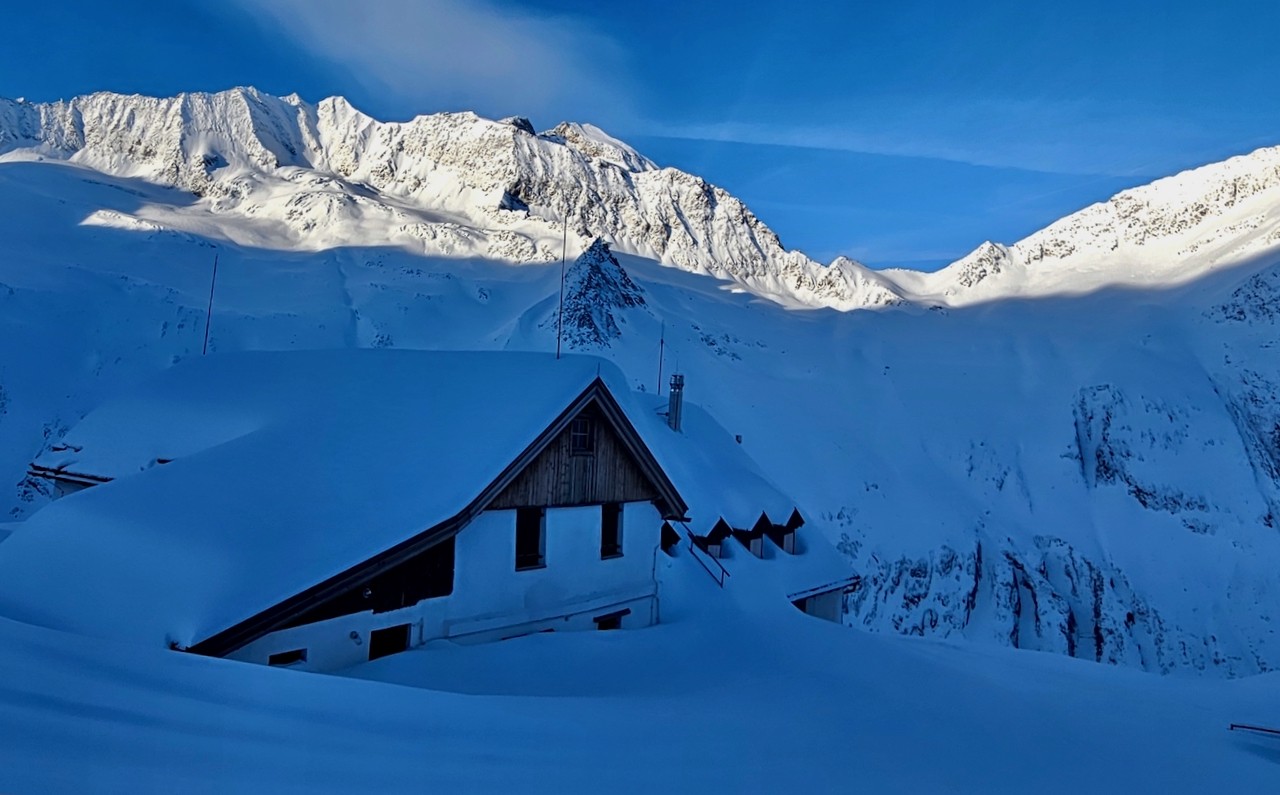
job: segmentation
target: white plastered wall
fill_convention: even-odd
[[[622,621],[623,628],[645,627],[658,620],[657,589],[654,568],[663,518],[650,503],[630,503],[623,505],[622,526],[623,556],[602,560],[600,556],[601,507],[551,508],[546,514],[545,567],[526,571],[515,571],[515,510],[485,511],[457,535],[453,593],[399,610],[376,614],[364,612],[274,632],[227,656],[239,660],[266,663],[271,654],[305,648],[308,659],[295,667],[310,670],[337,670],[368,660],[369,632],[381,628],[410,623],[410,646],[446,637],[463,643],[493,640],[550,629],[594,629],[593,617],[629,609]]]

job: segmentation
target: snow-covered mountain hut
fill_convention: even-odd
[[[640,628],[660,620],[655,554],[684,552],[678,541],[696,536],[693,525],[725,523],[774,533],[772,519],[799,514],[710,416],[689,406],[679,431],[664,421],[665,403],[629,391],[614,365],[593,357],[382,350],[230,354],[182,362],[133,394],[94,411],[33,465],[32,472],[55,480],[67,474],[84,488],[43,508],[0,547],[0,613],[36,623],[255,662],[329,671],[442,638],[471,643],[548,630]],[[820,575],[803,567],[780,589],[788,598],[822,585],[838,596],[844,584],[825,563]],[[815,610],[807,595],[793,601],[808,612],[838,619],[839,611]]]

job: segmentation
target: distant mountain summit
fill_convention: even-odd
[[[621,251],[658,259],[669,266],[741,283],[747,289],[790,305],[850,308],[896,302],[899,298],[882,278],[852,261],[833,271],[781,245],[776,235],[736,198],[700,178],[672,168],[661,168],[627,145],[589,124],[563,123],[539,135],[527,119],[487,120],[468,112],[425,115],[403,123],[383,123],[361,113],[340,97],[311,104],[294,95],[278,98],[247,87],[214,94],[185,94],[166,99],[99,93],[57,103],[33,104],[0,100],[0,156],[57,158],[115,175],[137,177],[192,192],[213,213],[257,219],[288,247],[308,249],[357,244],[389,243],[422,253],[502,259],[515,263],[557,260],[562,225],[568,224],[572,239],[604,238]]]
[[[564,224],[575,242],[604,238],[620,252],[658,259],[669,266],[738,283],[745,289],[788,306],[857,309],[898,305],[955,306],[1007,297],[1067,294],[1113,285],[1174,285],[1238,260],[1280,250],[1280,148],[1265,149],[1129,190],[1071,215],[1009,247],[989,242],[939,272],[873,271],[843,256],[827,267],[791,250],[736,197],[692,174],[660,166],[595,125],[564,122],[541,134],[522,116],[493,121],[468,112],[424,115],[403,123],[375,121],[338,96],[311,105],[295,95],[275,97],[248,87],[162,98],[99,93],[47,104],[0,99],[0,158],[59,158],[117,176],[138,177],[193,193],[207,212],[257,222],[279,247],[313,250],[345,245],[391,244],[419,253],[458,257],[477,256],[518,263],[555,261]]]

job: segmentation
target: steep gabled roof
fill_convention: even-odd
[[[460,512],[385,550],[267,609],[192,645],[189,650],[195,653],[219,656],[229,653],[283,626],[315,605],[363,581],[397,565],[459,532],[482,511],[567,427],[570,421],[589,405],[593,406],[610,422],[633,459],[662,496],[659,505],[664,518],[682,517],[687,507],[627,418],[625,412],[613,397],[601,378],[597,377],[560,415]]]
[[[401,554],[445,537],[528,457],[582,401],[593,400],[615,415],[636,456],[661,486],[671,516],[686,509],[632,422],[616,395],[626,395],[625,380],[611,363],[590,357],[508,353],[409,352],[384,350],[232,354],[188,361],[89,417],[66,437],[82,457],[116,480],[55,502],[33,516],[0,550],[0,611],[11,617],[81,632],[188,646],[208,639],[325,583],[336,584],[363,567],[387,564]],[[72,469],[82,461],[67,456],[60,463]]]

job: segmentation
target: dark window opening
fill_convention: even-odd
[[[748,530],[734,529],[731,534],[753,555],[757,557],[763,557],[763,533],[756,529]]]
[[[605,559],[619,557],[623,555],[622,539],[622,505],[618,503],[607,503],[602,506],[601,537],[601,558]]]
[[[569,433],[570,453],[574,455],[586,455],[593,454],[595,450],[595,424],[590,418],[579,417],[572,420]]]
[[[516,517],[516,554],[515,567],[517,571],[545,567],[545,508],[517,508]]]
[[[410,632],[411,624],[403,624],[376,630],[370,632],[369,652],[369,661],[404,651],[409,648]]]
[[[763,532],[783,551],[789,554],[796,554],[796,536],[795,529],[790,522],[785,525],[774,524],[768,521],[767,517],[762,516],[761,523],[763,527]],[[797,515],[793,513],[793,518]]]
[[[369,611],[381,613],[408,607],[426,599],[448,596],[453,593],[456,550],[455,537],[450,537],[396,566],[381,573],[314,607],[287,623],[285,627],[299,626],[341,616]]]
[[[269,655],[268,661],[268,665],[273,666],[288,666],[307,661],[307,648],[301,648]]]
[[[598,630],[617,630],[622,628],[622,621],[625,616],[630,614],[631,610],[629,608],[592,618]]]

